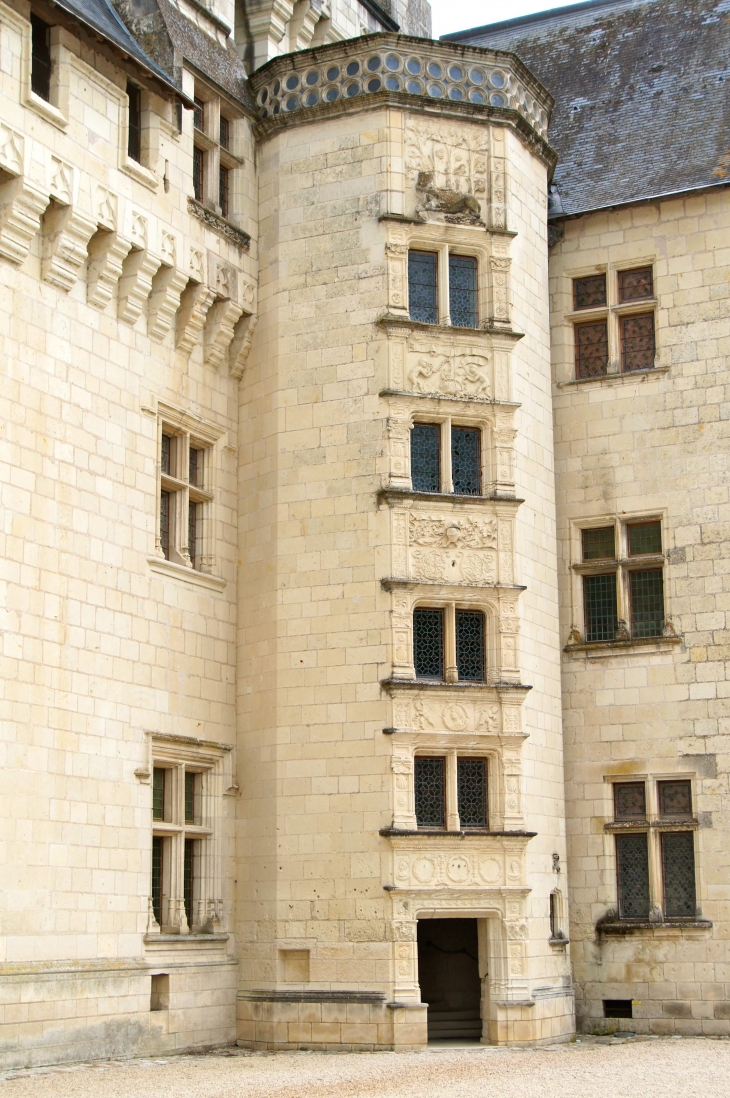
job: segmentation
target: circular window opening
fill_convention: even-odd
[[[319,95],[315,92],[311,92],[307,94],[305,101],[306,105],[311,107],[317,104],[319,100]]]
[[[319,73],[315,71],[310,71],[306,76],[306,85],[312,86],[318,83],[319,77]]]
[[[429,86],[428,91],[429,96],[436,98],[443,96],[443,90],[437,85],[433,84]]]
[[[262,104],[266,103],[268,96],[268,92],[266,88],[264,88],[261,93],[260,96],[260,101]]]
[[[347,75],[352,76],[356,75],[359,71],[360,67],[358,61],[354,61],[349,63],[346,69]]]
[[[287,99],[285,104],[287,111],[291,112],[296,110],[299,106],[299,102],[297,98],[292,96]]]
[[[278,115],[280,112],[280,104],[276,103],[273,108],[272,112],[274,116]]]
[[[353,97],[358,95],[360,91],[359,85],[354,83],[347,86],[346,93],[348,97]]]
[[[452,65],[448,70],[449,76],[452,80],[457,81],[461,81],[464,77],[464,72],[460,67],[456,65]]]
[[[332,81],[336,80],[339,76],[339,68],[333,66],[328,69],[326,75],[328,81]]]
[[[497,72],[493,72],[490,77],[490,81],[493,87],[500,88],[504,87],[505,81],[504,77],[501,73]]]
[[[470,81],[475,84],[480,85],[484,82],[484,74],[479,70],[474,69],[470,71],[469,77]]]
[[[297,88],[299,83],[298,77],[295,75],[290,75],[287,79],[285,85],[288,90],[293,90]]]
[[[273,96],[277,96],[279,94],[280,90],[280,82],[277,80],[274,85],[272,90],[272,94]]]
[[[394,55],[387,55],[385,62],[386,67],[391,71],[397,71],[399,67],[400,63],[399,58]]]
[[[496,107],[505,107],[505,99],[501,94],[495,93],[491,95],[490,100],[491,104]]]
[[[478,89],[472,89],[469,96],[471,102],[479,104],[483,104],[485,100],[484,94]]]
[[[379,56],[373,56],[368,59],[367,63],[367,67],[369,71],[375,71],[379,68],[381,64],[381,60]]]
[[[380,90],[382,85],[379,78],[371,78],[368,82],[367,86],[367,90],[372,93]]]
[[[385,82],[385,85],[388,90],[395,91],[399,90],[400,86],[400,83],[398,79],[392,76],[388,76]]]
[[[461,101],[464,99],[464,94],[461,88],[456,87],[452,87],[449,92],[449,96],[452,100]]]
[[[331,87],[327,89],[325,94],[325,98],[327,102],[333,102],[337,100],[339,96],[339,91],[336,87]]]
[[[416,58],[412,58],[407,61],[406,67],[409,73],[413,75],[419,75],[421,72],[421,64]]]
[[[407,91],[412,94],[417,95],[422,94],[422,86],[419,81],[410,80],[407,85]]]
[[[433,77],[442,77],[442,67],[436,62],[430,62],[428,65],[428,73]]]

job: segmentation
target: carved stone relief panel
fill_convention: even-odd
[[[484,836],[488,847],[477,852],[463,851],[464,844],[457,838],[452,843],[440,839],[437,850],[432,848],[400,850],[395,854],[394,881],[397,887],[411,889],[456,888],[465,889],[502,888],[507,882],[504,852],[498,848],[498,840]]]
[[[471,586],[493,586],[498,579],[497,532],[497,520],[492,517],[463,516],[453,517],[411,512],[408,518],[408,574],[411,579],[432,582],[467,584]]]
[[[385,251],[388,276],[388,306],[391,313],[407,315],[408,306],[407,293],[407,278],[408,248],[405,233],[391,231],[391,236],[385,246]]]
[[[491,127],[491,150],[489,179],[490,189],[490,198],[488,223],[490,228],[496,230],[504,230],[508,228],[507,221],[507,194],[505,132],[502,127]]]
[[[456,398],[474,398],[490,400],[494,397],[493,359],[487,347],[474,348],[455,340],[441,339],[437,341],[414,335],[409,339],[405,374],[407,389],[413,393],[441,395]]]
[[[478,746],[480,736],[519,736],[522,740],[521,715],[522,691],[513,697],[514,691],[509,691],[509,697],[488,696],[484,699],[461,698],[454,699],[445,694],[439,696],[431,691],[424,692],[423,696],[393,699],[392,725],[401,732],[450,733],[476,737],[472,746]],[[518,774],[520,745],[513,748],[517,755],[510,756],[514,764],[510,771]],[[461,738],[458,747],[465,748],[471,745]]]
[[[439,220],[459,224],[480,223],[487,192],[488,134],[483,127],[469,126],[449,126],[409,119],[406,126],[405,141],[405,158],[407,201],[412,203],[412,211],[424,220]]]

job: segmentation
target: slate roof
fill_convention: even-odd
[[[58,7],[70,14],[123,52],[166,87],[187,102],[171,76],[147,55],[132,35],[109,0],[54,0]]]
[[[560,158],[554,175],[550,216],[555,217],[730,182],[730,0],[594,0],[444,36],[444,40],[509,50],[519,56],[557,100],[548,134]]]

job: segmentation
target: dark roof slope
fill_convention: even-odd
[[[718,184],[730,176],[730,0],[594,0],[445,36],[446,40],[515,51],[557,100],[548,135],[560,158],[555,173],[551,216],[560,216]]]
[[[57,5],[97,33],[128,56],[168,89],[187,101],[169,74],[147,55],[132,35],[109,0],[53,0]]]

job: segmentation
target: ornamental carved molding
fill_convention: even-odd
[[[443,394],[447,396],[478,398],[488,400],[492,399],[493,387],[488,356],[482,354],[464,353],[453,355],[442,355],[432,346],[424,353],[417,350],[409,355],[408,372],[408,381],[411,391],[426,394]]]
[[[475,701],[467,698],[456,701],[444,698],[416,697],[412,699],[396,699],[393,704],[393,726],[404,731],[462,733],[479,737],[505,735],[522,737],[521,698],[516,698],[513,705],[498,704],[494,701]],[[520,755],[517,751],[504,761],[510,771],[520,772]],[[460,741],[458,746],[465,748],[470,745]],[[473,745],[478,747],[478,738]]]
[[[394,853],[393,874],[396,887],[411,890],[428,889],[486,889],[521,888],[525,881],[525,849],[506,849],[507,843],[502,837],[485,835],[478,840],[479,850],[464,850],[463,840],[455,837],[453,841],[441,837],[435,850],[433,841],[420,843],[413,849],[396,849]]]

